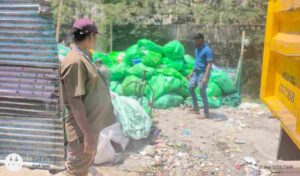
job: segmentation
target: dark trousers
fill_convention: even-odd
[[[209,113],[209,107],[207,95],[206,93],[207,85],[203,85],[202,83],[202,79],[203,79],[205,73],[201,72],[194,72],[194,73],[191,79],[190,80],[189,87],[189,91],[193,101],[193,106],[195,111],[198,112],[199,112],[199,107],[196,94],[195,95],[195,90],[198,86],[199,88],[200,93],[203,103],[203,109],[205,114],[208,115]]]

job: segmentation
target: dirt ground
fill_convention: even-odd
[[[97,171],[105,176],[146,176],[150,175],[161,176],[199,176],[212,175],[219,176],[272,175],[272,166],[279,166],[280,162],[276,161],[276,153],[279,139],[280,129],[280,125],[278,120],[272,117],[271,113],[261,104],[255,104],[245,103],[237,108],[224,107],[220,109],[212,110],[210,119],[200,120],[196,118],[197,116],[184,107],[176,108],[168,110],[156,110],[154,113],[154,125],[150,138],[139,141],[132,141],[123,155],[124,162],[113,166],[96,166]],[[4,167],[0,167],[0,175],[10,176],[10,175],[33,176],[46,176],[51,175],[46,171],[32,171],[25,168],[18,172],[13,174],[8,172]],[[291,165],[280,165],[287,168]]]

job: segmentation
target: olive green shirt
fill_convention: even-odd
[[[87,118],[93,132],[97,134],[104,128],[111,125],[115,122],[115,118],[113,112],[113,107],[109,90],[103,79],[99,74],[96,68],[89,59],[84,55],[76,50],[72,49],[70,52],[62,62],[61,67],[62,85],[64,102],[69,112],[69,116],[66,120],[65,124],[68,141],[72,141],[84,136],[80,129],[75,120],[68,102],[68,97],[81,97],[87,114]]]

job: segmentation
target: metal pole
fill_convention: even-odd
[[[239,94],[241,93],[241,89],[242,75],[242,67],[244,56],[245,41],[245,37],[246,33],[243,29],[242,35],[241,46],[241,51],[239,60],[237,68],[237,77],[236,81],[237,93]]]
[[[56,41],[59,42],[60,27],[61,19],[61,13],[63,4],[63,0],[60,0],[60,2],[57,16],[57,20],[56,33]]]
[[[112,52],[113,48],[113,26],[111,22],[110,24],[110,52]]]

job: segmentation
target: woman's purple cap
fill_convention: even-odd
[[[77,19],[74,24],[73,26],[73,30],[76,29],[78,29],[85,33],[94,33],[99,34],[98,29],[94,22],[90,19],[86,18],[80,18],[82,19]]]

